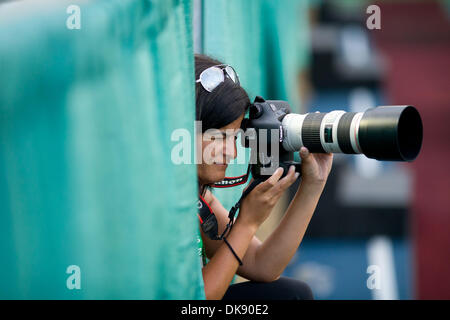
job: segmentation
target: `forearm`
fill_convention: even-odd
[[[223,242],[206,266],[202,269],[205,291],[205,295],[208,300],[213,299],[221,299],[227,290],[239,266],[240,265],[228,246]],[[256,229],[240,224],[238,218],[227,238],[227,240],[237,255],[242,260],[256,231]]]
[[[301,242],[322,193],[325,184],[314,184],[302,183],[287,210],[279,225],[273,232],[258,248],[255,255],[255,265],[265,276],[265,278],[273,280],[280,276],[292,258]]]

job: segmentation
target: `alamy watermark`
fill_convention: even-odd
[[[77,5],[69,5],[66,10],[66,13],[70,15],[66,18],[66,27],[71,30],[76,29],[78,30],[81,29],[81,10],[79,6]]]
[[[380,266],[376,265],[369,265],[366,270],[367,274],[370,274],[366,282],[367,288],[371,290],[378,289],[376,290],[381,290],[381,278],[382,280],[381,270]]]
[[[68,277],[66,281],[66,285],[67,289],[72,290],[76,289],[80,290],[81,288],[81,270],[79,266],[75,265],[71,265],[67,267],[66,272],[67,274],[71,274]]]
[[[371,5],[367,7],[366,12],[366,13],[371,15],[366,19],[366,25],[369,30],[373,30],[376,29],[380,30],[381,28],[381,10],[379,6],[375,5]]]
[[[173,131],[171,135],[171,141],[175,143],[171,151],[171,159],[172,163],[177,165],[186,164],[212,164],[223,163],[224,159],[229,164],[254,164],[258,163],[267,167],[262,169],[266,173],[270,173],[279,166],[279,152],[280,136],[282,136],[280,129],[260,129],[256,131],[253,127],[244,131],[243,129],[228,129],[224,130],[214,129],[209,129],[202,133],[202,121],[195,121],[194,125],[195,129],[195,138],[193,138],[190,131],[184,128],[180,128]],[[251,151],[249,155],[245,152],[236,152],[236,144],[240,138],[242,146],[246,141]]]

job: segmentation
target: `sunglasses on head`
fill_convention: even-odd
[[[205,90],[211,92],[221,83],[225,81],[225,77],[229,78],[238,85],[240,84],[238,76],[234,69],[230,65],[224,64],[216,65],[208,68],[203,71],[202,72],[199,77],[196,81],[196,83],[200,82]]]

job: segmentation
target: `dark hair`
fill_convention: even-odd
[[[224,82],[220,84],[211,92],[206,91],[200,83],[196,83],[196,121],[202,121],[202,133],[209,129],[214,128],[218,129],[227,125],[236,120],[246,112],[250,105],[250,101],[247,93],[241,86],[236,84],[230,78],[225,78]],[[195,54],[195,71],[196,79],[199,79],[201,72],[210,67],[215,65],[219,65],[224,63],[205,55],[199,54]]]
[[[241,86],[236,84],[230,78],[225,78],[224,82],[220,84],[211,92],[206,91],[200,82],[196,84],[195,93],[196,91],[196,120],[202,122],[202,133],[209,129],[215,128],[218,129],[231,123],[244,114],[245,114],[251,104],[247,93]],[[200,54],[195,54],[195,79],[199,79],[201,72],[212,66],[223,64],[222,62],[206,55]],[[206,185],[201,188],[199,182],[199,193],[203,196],[207,189],[210,189],[210,186]]]

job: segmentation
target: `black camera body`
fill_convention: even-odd
[[[254,103],[250,106],[249,113],[249,117],[246,122],[245,127],[247,134],[243,136],[243,146],[248,148],[251,147],[251,168],[252,177],[261,179],[266,178],[279,167],[284,167],[283,177],[291,165],[295,166],[298,173],[301,168],[301,163],[294,161],[294,152],[290,151],[284,149],[282,144],[283,140],[283,130],[282,121],[285,116],[291,112],[290,106],[286,101],[274,100],[264,100],[261,96],[256,96]],[[252,147],[251,142],[252,138],[256,140]],[[251,134],[248,130],[254,130]]]

